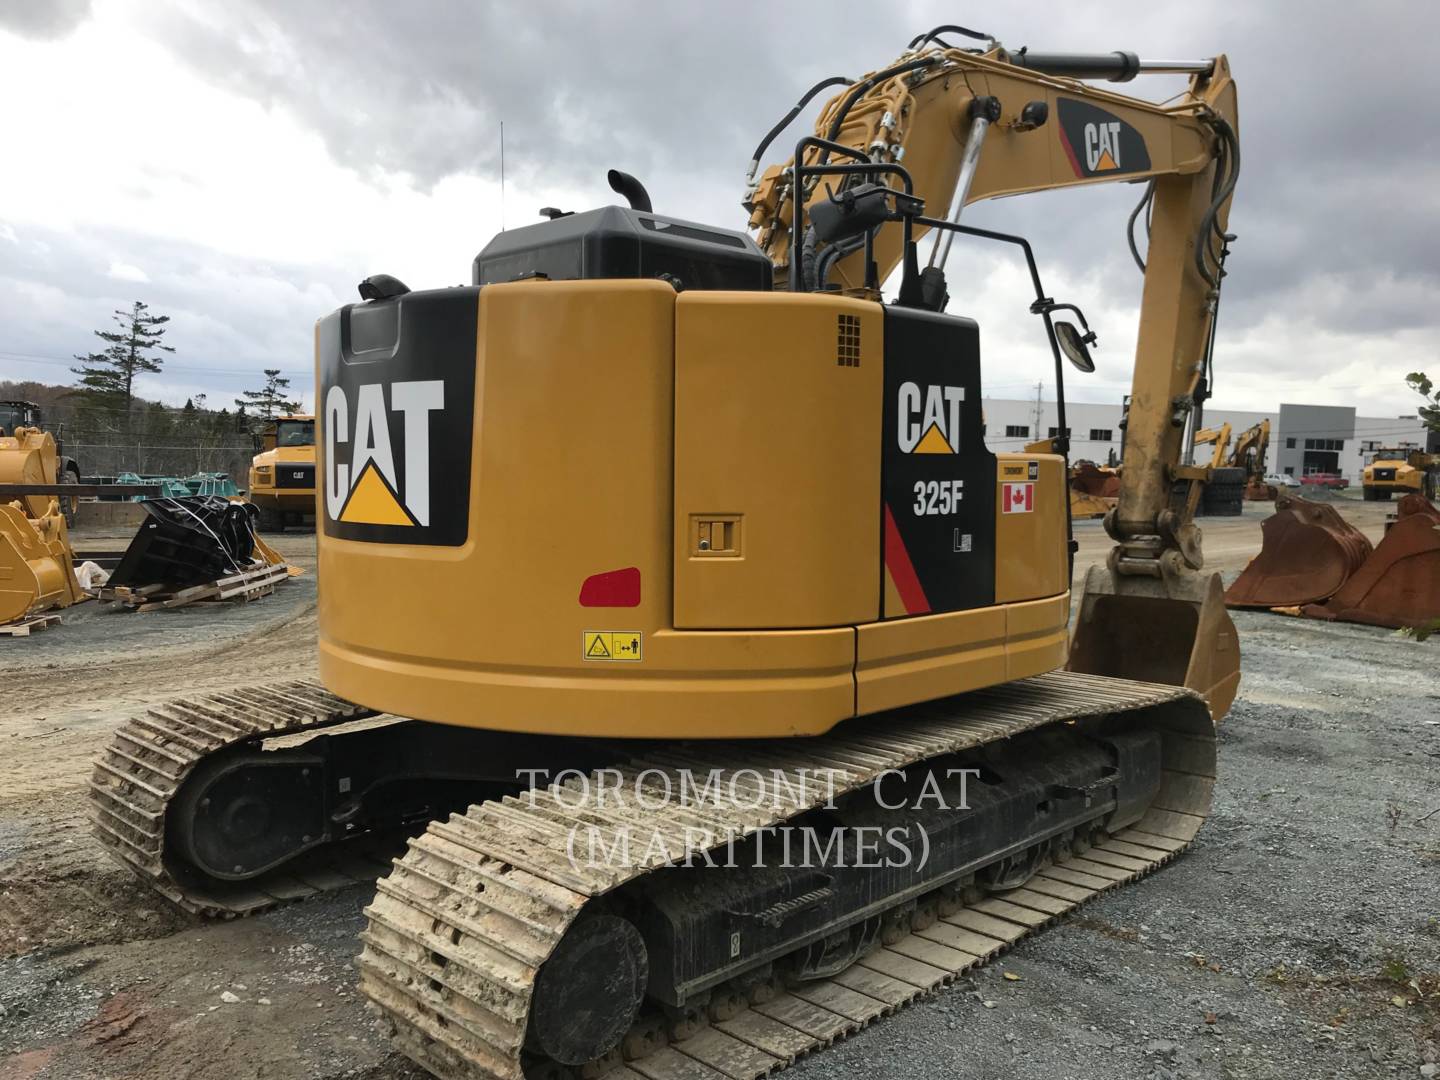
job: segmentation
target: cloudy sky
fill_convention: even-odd
[[[1364,416],[1412,413],[1417,400],[1402,385],[1406,372],[1440,364],[1440,122],[1436,122],[1433,43],[1440,28],[1440,6],[1389,1],[1168,4],[1116,0],[1018,5],[549,2],[513,3],[245,0],[0,0],[0,378],[68,382],[72,353],[89,351],[111,310],[138,298],[173,318],[166,372],[141,379],[141,393],[178,403],[201,391],[217,406],[258,381],[260,367],[282,367],[310,400],[311,327],[317,317],[355,298],[354,284],[370,273],[390,272],[417,288],[468,282],[470,259],[500,226],[530,223],[541,205],[583,208],[615,200],[603,177],[610,166],[642,176],[661,212],[740,229],[743,174],[754,144],[805,88],[826,75],[855,75],[887,65],[915,33],[942,22],[977,20],[1009,46],[1072,51],[1127,49],[1166,60],[1229,53],[1240,91],[1243,170],[1231,220],[1236,243],[1221,316],[1216,407],[1274,409],[1281,400],[1356,405]],[[1068,384],[1077,399],[1115,402],[1128,387],[1140,286],[1122,231],[1136,189],[1119,185],[977,205],[967,220],[1030,235],[1052,294],[1082,304],[1099,334],[1099,374]],[[1006,252],[968,247],[963,277],[952,270],[951,311],[980,319],[989,396],[1029,396],[1050,365],[1017,267]],[[1179,86],[1161,78],[1122,88],[1160,100]],[[499,130],[505,124],[506,190],[499,188]]]

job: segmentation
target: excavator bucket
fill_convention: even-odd
[[[1067,670],[1186,687],[1203,695],[1217,724],[1228,713],[1240,680],[1240,657],[1237,632],[1227,612],[1219,574],[1187,573],[1168,578],[1118,577],[1109,567],[1093,566],[1088,570],[1072,635]]]
[[[1440,618],[1440,511],[1420,494],[1406,495],[1399,504],[1398,516],[1371,555],[1331,598],[1322,604],[1308,604],[1301,610],[1305,616],[1397,628],[1418,626]]]
[[[1225,604],[1230,607],[1289,607],[1322,602],[1337,593],[1373,551],[1369,540],[1340,516],[1332,506],[1281,493],[1276,499],[1276,512],[1262,523],[1262,547],[1225,594]]]
[[[43,517],[32,518],[22,511],[19,503],[0,504],[0,624],[10,623],[51,609],[66,607],[85,598],[73,573],[71,553],[64,521],[56,502],[52,498]]]
[[[158,584],[182,588],[211,581],[250,568],[256,545],[253,507],[217,496],[152,499],[141,503],[148,516],[109,578],[109,584],[135,587]]]
[[[1104,498],[1117,498],[1120,492],[1121,478],[1115,470],[1102,468],[1089,461],[1081,461],[1076,464],[1071,472],[1070,483],[1072,490]]]
[[[1070,503],[1070,515],[1073,520],[1103,518],[1114,504],[1114,500],[1108,501],[1100,496],[1080,491],[1072,486],[1069,493]]]

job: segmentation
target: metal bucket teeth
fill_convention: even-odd
[[[875,952],[830,979],[808,983],[623,1065],[613,1061],[603,1075],[621,1080],[748,1080],[768,1075],[983,964],[1092,897],[1149,873],[1187,848],[1209,812],[1215,773],[1215,728],[1203,700],[1185,689],[1067,672],[1055,673],[874,718],[816,739],[745,743],[685,744],[621,766],[628,777],[653,768],[678,778],[678,770],[787,770],[805,799],[777,812],[769,802],[757,812],[701,803],[607,810],[611,823],[684,838],[686,824],[719,836],[773,826],[827,800],[829,792],[802,780],[823,762],[845,770],[846,782],[834,794],[865,786],[880,772],[1065,721],[1133,713],[1162,734],[1162,784],[1155,801],[1139,821],[1086,853],[1045,867],[1021,888],[986,898]],[[362,991],[389,1024],[397,1049],[440,1078],[519,1080],[526,1075],[525,1038],[530,1003],[538,971],[568,928],[590,903],[660,866],[575,866],[567,849],[567,824],[596,817],[591,810],[573,810],[547,790],[476,806],[413,839],[370,905],[359,965]],[[594,1064],[583,1075],[601,1075]]]

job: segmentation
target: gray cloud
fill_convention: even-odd
[[[893,60],[913,33],[956,17],[949,4],[857,5],[824,14],[791,5],[752,3],[718,6],[619,3],[463,4],[356,1],[344,9],[274,0],[235,0],[202,13],[152,4],[136,12],[152,37],[184,64],[219,86],[292,113],[321,136],[334,158],[368,177],[401,170],[426,187],[454,174],[497,175],[500,120],[504,119],[513,222],[530,214],[526,193],[542,176],[558,177],[609,202],[602,172],[614,165],[642,176],[663,211],[739,227],[741,178],[755,141],[809,84],[832,73],[855,75]],[[1368,3],[1360,17],[1348,2],[1291,2],[1196,9],[1143,3],[992,10],[984,27],[1014,46],[1085,51],[1128,48],[1147,56],[1206,56],[1228,51],[1239,86],[1244,167],[1231,220],[1238,237],[1227,283],[1219,360],[1223,372],[1227,340],[1274,343],[1264,372],[1301,381],[1314,365],[1273,328],[1289,324],[1295,343],[1316,332],[1377,349],[1417,330],[1436,331],[1439,296],[1440,140],[1429,114],[1430,45],[1440,27],[1438,9],[1391,0]],[[1068,297],[1097,308],[1126,309],[1138,301],[1140,284],[1121,231],[1138,189],[1115,186],[1001,201],[972,209],[972,221],[1030,235],[1047,274],[1087,293]],[[308,288],[272,291],[273,281],[297,268],[258,268],[230,259],[237,295],[176,297],[221,325],[241,322],[236,305],[264,301],[267,319],[295,318],[304,329],[320,309],[301,312],[293,300]],[[166,257],[195,258],[195,251],[131,252],[117,237],[113,258],[152,271]],[[952,273],[952,311],[965,312],[968,287],[962,273]],[[483,238],[457,238],[456,266],[462,268]],[[65,30],[53,4],[30,19]],[[360,268],[350,268],[326,288],[347,290]],[[0,25],[15,26],[14,5],[6,4]],[[130,287],[107,279],[96,295]],[[1144,80],[1118,89],[1150,93]]]
[[[204,246],[115,229],[81,233],[21,226],[0,252],[0,325],[7,329],[0,343],[0,378],[70,384],[73,355],[104,347],[90,330],[109,327],[110,313],[142,298],[155,313],[172,316],[165,341],[177,350],[159,376],[143,376],[139,392],[179,403],[190,394],[208,391],[212,407],[231,406],[238,391],[259,385],[263,367],[282,367],[295,390],[309,395],[313,388],[313,325],[316,317],[353,298],[352,272],[340,267],[289,265],[233,258],[219,260]],[[148,281],[140,283],[112,270],[116,252],[139,252]]]
[[[91,0],[0,0],[0,27],[31,40],[52,40],[66,37],[90,16]]]

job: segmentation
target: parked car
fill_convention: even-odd
[[[1315,486],[1337,490],[1348,488],[1349,480],[1339,474],[1319,473],[1310,473],[1302,477],[1300,481],[1301,485]]]
[[[1264,477],[1264,483],[1268,485],[1276,487],[1297,488],[1301,487],[1300,481],[1294,476],[1290,474],[1269,474]]]

